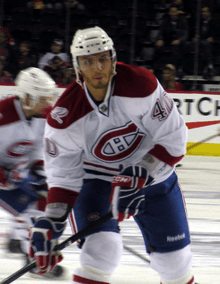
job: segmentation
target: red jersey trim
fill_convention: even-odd
[[[31,168],[40,166],[44,166],[44,160],[36,160],[32,165],[31,163]]]
[[[20,117],[17,111],[14,102],[19,98],[15,97],[11,97],[4,99],[1,101],[0,102],[0,126],[5,125],[12,123],[13,123],[20,120]]]
[[[166,149],[162,146],[158,144],[156,144],[153,149],[150,150],[149,153],[150,154],[167,164],[171,166],[172,167],[181,160],[184,156],[185,155],[178,156],[180,157],[175,157],[169,154]]]
[[[49,125],[54,128],[60,129],[64,129],[94,110],[87,97],[84,88],[83,90],[75,80],[64,92],[59,98],[47,120]],[[141,98],[149,96],[156,90],[158,83],[155,76],[149,71],[141,67],[133,66],[128,65],[123,63],[117,63],[116,68],[117,73],[115,87],[112,96],[124,97],[133,98]],[[135,92],[131,91],[134,87]]]
[[[47,118],[47,117],[52,110],[52,106],[49,106],[43,110],[40,118]]]
[[[92,166],[96,168],[100,168],[111,171],[118,171],[118,172],[121,170],[114,168],[112,168],[100,165],[92,163],[86,162],[84,162],[84,165]]]
[[[156,90],[158,83],[153,73],[148,70],[144,68],[125,64],[125,63],[118,62],[116,66],[116,72],[117,70],[116,78],[115,89],[112,95],[113,96],[125,97],[136,98],[146,97],[150,95]],[[130,91],[134,89],[136,90],[134,91]]]
[[[90,112],[93,111],[93,108],[89,102],[86,96],[85,92],[79,85],[75,80],[64,92],[58,100],[55,105],[52,111],[52,114],[47,116],[47,120],[49,125],[55,128],[60,129],[64,129],[76,121],[85,116]],[[66,115],[65,115],[61,117],[62,123],[59,123],[56,118],[56,115],[59,116],[59,113],[55,113],[57,109],[62,109],[66,110]]]
[[[79,194],[80,193],[78,193],[74,191],[69,190],[57,187],[53,187],[51,188],[50,188],[47,200],[47,204],[52,203],[62,203],[70,205],[73,207],[77,198]]]

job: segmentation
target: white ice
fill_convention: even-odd
[[[187,156],[181,161],[182,167],[177,168],[177,172],[180,184],[185,196],[189,220],[192,242],[191,247],[194,255],[193,268],[195,275],[195,281],[200,284],[220,284],[220,157]],[[120,264],[112,278],[112,284],[159,284],[159,276],[149,266],[147,262],[136,256],[124,248],[123,255]],[[6,278],[13,273],[23,267],[24,263],[19,255],[8,255],[4,246],[7,240],[3,234],[8,232],[8,215],[0,209],[0,281]],[[63,250],[64,259],[61,264],[67,269],[67,274],[65,279],[58,281],[33,278],[27,273],[12,283],[20,284],[32,284],[39,283],[44,284],[53,283],[71,284],[71,280],[74,269],[78,266],[79,250],[75,243]],[[140,231],[132,219],[121,223],[121,229],[125,246],[129,247],[144,256],[146,255]],[[68,226],[62,240],[70,236],[71,231]]]

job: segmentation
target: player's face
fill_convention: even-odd
[[[51,51],[54,53],[60,53],[62,49],[62,46],[61,45],[53,44],[51,47]]]
[[[170,80],[173,76],[172,75],[172,71],[168,69],[164,69],[163,72],[163,79],[166,80]]]
[[[203,9],[202,7],[202,17],[203,19],[207,19],[209,17],[210,13],[209,8],[208,7],[204,7]]]
[[[51,106],[52,106],[52,97],[46,96],[40,96],[38,99],[38,101],[35,106],[27,111],[26,109],[25,114],[27,117],[36,116],[40,116],[44,111],[46,109]],[[25,100],[22,104],[25,106],[31,106],[31,95],[27,94],[26,95]]]
[[[173,21],[177,20],[178,16],[178,9],[175,7],[171,7],[169,11],[169,14],[172,20],[175,20]]]
[[[80,75],[81,73],[86,84],[89,89],[91,87],[95,89],[103,89],[107,87],[109,81],[113,71],[113,64],[112,59],[110,56],[109,51],[105,51],[107,52],[99,53],[94,55],[86,56],[81,56],[78,58],[79,62]]]

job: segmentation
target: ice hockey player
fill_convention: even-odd
[[[45,215],[37,221],[31,231],[31,256],[36,257],[40,274],[50,270],[56,262],[62,259],[61,252],[53,252],[53,245],[63,232],[66,218],[73,208],[73,225],[76,231],[80,231],[92,222],[107,213],[112,202],[114,217],[105,223],[81,240],[80,267],[75,270],[72,283],[107,284],[118,265],[122,252],[122,238],[119,232],[118,222],[133,215],[140,228],[151,260],[151,268],[158,272],[162,284],[194,284],[194,278],[192,270],[192,254],[190,250],[190,236],[183,198],[175,171],[175,164],[183,158],[186,149],[187,129],[172,99],[165,91],[152,73],[143,68],[116,62],[116,54],[112,40],[99,26],[76,31],[71,47],[74,67],[77,75],[76,81],[71,84],[58,100],[48,118],[45,130],[45,169],[49,186],[49,191]]]
[[[13,216],[12,229],[12,235],[9,244],[9,248],[14,252],[19,248],[24,255],[28,256],[29,252],[29,244],[28,237],[30,228],[33,224],[35,219],[42,215],[45,208],[48,191],[44,169],[43,160],[43,137],[46,120],[46,116],[52,108],[52,102],[56,97],[56,84],[46,72],[34,67],[31,67],[20,72],[15,80],[16,84],[16,95],[0,100],[0,135],[1,139],[0,148],[0,206]],[[56,278],[64,273],[62,267],[56,266],[53,271],[44,276],[52,278]]]

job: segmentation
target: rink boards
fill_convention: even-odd
[[[220,136],[213,138],[212,137],[220,132],[220,93],[204,92],[169,92],[173,98],[180,113],[183,117],[185,121],[188,128],[188,139],[187,148],[191,147],[195,143],[205,140],[205,143],[197,144],[197,146],[187,151],[188,156],[189,155],[220,156]],[[210,140],[207,138],[211,138]]]
[[[183,117],[189,130],[188,133],[187,148],[191,147],[195,143],[202,141],[220,132],[220,93],[204,92],[175,92],[173,91],[169,93],[173,98],[176,105],[180,113]],[[219,136],[206,141],[187,151],[187,155],[219,156],[220,156],[220,136]],[[14,84],[8,84],[0,83],[0,98],[8,97],[9,96],[13,96],[16,92]],[[62,86],[57,88],[57,98],[61,95],[66,88]]]

